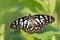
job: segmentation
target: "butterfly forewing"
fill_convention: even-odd
[[[32,33],[37,32],[43,30],[44,26],[47,24],[54,22],[55,19],[51,16],[47,15],[35,15],[33,16],[29,15],[31,16],[22,17],[13,22],[10,26],[12,29],[21,29],[29,33]]]
[[[24,27],[24,21],[27,20],[27,17],[24,17],[20,18],[14,21],[10,26],[12,29],[20,29]]]
[[[44,15],[35,15],[34,17],[38,24],[40,24],[40,26],[42,26],[46,24],[46,19],[45,21]]]
[[[43,14],[39,15],[33,15],[38,17],[37,18],[43,23],[44,22],[47,24],[54,22],[55,18],[51,17],[53,16],[45,15],[41,15]]]

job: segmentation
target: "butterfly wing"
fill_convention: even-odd
[[[10,26],[12,29],[22,29],[27,32],[30,33],[38,32],[39,31],[43,30],[44,26],[47,24],[54,22],[55,19],[51,16],[47,15],[36,15],[32,16],[28,17],[30,16],[28,16],[20,18],[13,22]],[[33,27],[32,28],[32,26],[33,26]]]
[[[24,28],[24,21],[28,20],[27,19],[27,16],[20,18],[14,21],[10,26],[10,28],[15,29],[20,29]],[[25,21],[25,23],[26,23],[26,22]]]
[[[43,15],[42,14],[38,15],[33,15],[38,19],[39,19],[42,24],[43,25],[51,23],[55,21],[55,18],[51,16],[47,15]],[[44,24],[44,22],[45,22],[45,23]]]
[[[51,16],[47,15],[34,15],[33,18],[34,21],[33,21],[35,25],[35,26],[33,27],[37,29],[33,29],[37,32],[43,30],[45,25],[49,24],[50,23],[54,22],[55,19]]]

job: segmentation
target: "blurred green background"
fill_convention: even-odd
[[[0,40],[60,40],[60,24],[59,26],[60,22],[60,0],[0,0]],[[44,30],[43,31],[39,33],[29,34],[25,32],[22,30],[14,30],[10,29],[10,24],[15,20],[21,17],[26,16],[29,14],[34,15],[38,14],[42,14],[47,15],[45,14],[53,16],[55,19],[54,23],[47,25],[46,26]]]

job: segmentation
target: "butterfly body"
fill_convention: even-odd
[[[31,15],[24,17],[22,17],[14,21],[10,26],[12,29],[21,29],[28,33],[32,33],[41,31],[42,29],[43,31],[44,26],[53,22],[54,22],[55,19],[51,16],[47,15],[45,15],[39,14],[41,15],[37,15],[31,16]]]

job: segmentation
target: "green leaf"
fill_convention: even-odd
[[[51,15],[54,13],[56,5],[56,0],[49,0],[49,6],[48,4]]]
[[[60,32],[60,30],[57,29],[51,26],[47,25],[43,31],[41,32],[32,34],[33,36],[39,39],[44,40],[44,39],[47,40],[51,40],[52,36],[54,36],[55,32],[58,32],[56,33]]]

